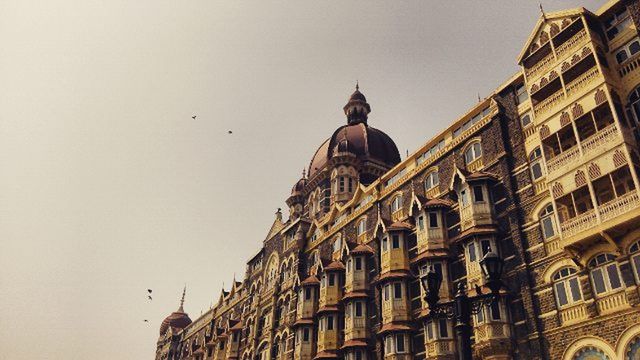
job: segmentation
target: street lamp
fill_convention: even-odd
[[[434,317],[455,319],[455,329],[457,340],[456,345],[459,360],[472,360],[471,335],[471,315],[476,314],[484,307],[498,300],[499,291],[502,286],[501,276],[505,262],[494,251],[489,251],[480,262],[483,274],[491,291],[491,294],[482,294],[479,287],[476,288],[477,294],[470,298],[467,294],[465,282],[459,282],[453,301],[439,303],[439,293],[442,282],[442,274],[435,271],[433,266],[429,267],[427,272],[420,280],[426,293],[425,298],[430,310],[429,316]]]

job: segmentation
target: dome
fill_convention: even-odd
[[[183,329],[187,326],[192,323],[192,322],[188,315],[182,310],[182,306],[178,311],[174,312],[165,318],[162,323],[160,327],[160,335],[164,335],[170,327],[181,329]]]
[[[366,160],[380,163],[389,167],[393,167],[400,162],[400,157],[398,149],[394,142],[387,134],[382,131],[362,123],[342,126],[335,131],[331,137],[324,142],[318,149],[311,160],[309,170],[309,176],[311,177],[325,166],[331,158],[337,154],[346,152],[354,155],[362,160]]]
[[[304,187],[306,184],[306,179],[303,177],[294,185],[291,191],[291,195],[293,196],[295,195],[302,194],[304,189]]]
[[[184,312],[183,308],[184,300],[186,292],[186,287],[185,285],[180,303],[179,309],[171,314],[165,318],[161,324],[160,329],[160,336],[164,336],[169,328],[170,327],[179,329],[183,329],[187,326],[192,323],[192,322],[188,315]]]

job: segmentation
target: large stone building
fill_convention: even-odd
[[[369,125],[370,104],[357,88],[344,107],[346,121],[316,151],[305,174],[294,186],[286,202],[291,214],[285,222],[279,212],[259,252],[248,261],[245,279],[222,292],[216,305],[192,323],[182,307],[164,320],[157,344],[156,359],[274,360],[339,358],[353,360],[380,359],[454,359],[456,341],[451,320],[430,316],[419,277],[431,266],[444,276],[440,297],[450,300],[458,283],[467,283],[470,295],[486,290],[478,262],[490,247],[505,259],[504,287],[498,301],[473,316],[473,351],[477,359],[640,359],[640,221],[638,125],[640,121],[640,3],[636,1],[610,1],[595,13],[582,8],[542,14],[518,58],[522,70],[402,162],[392,138]]]

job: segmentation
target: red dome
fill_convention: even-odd
[[[187,326],[192,323],[191,319],[189,318],[188,314],[184,313],[181,306],[178,311],[174,312],[164,319],[160,327],[160,335],[164,335],[170,327],[181,329],[183,329]]]
[[[397,147],[392,139],[385,133],[364,123],[360,122],[355,124],[342,126],[335,131],[332,136],[321,145],[316,152],[310,163],[309,170],[309,177],[313,176],[325,166],[331,158],[339,152],[347,152],[354,155],[364,161],[371,161],[380,163],[389,167],[393,167],[400,162],[400,156]]]

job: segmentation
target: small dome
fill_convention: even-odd
[[[294,185],[291,191],[291,195],[293,196],[295,195],[302,194],[305,186],[306,184],[306,179],[303,177]]]
[[[356,100],[362,101],[366,103],[366,97],[359,91],[359,87],[358,86],[352,95],[351,95],[349,100],[351,101]]]
[[[187,326],[192,323],[191,319],[189,318],[188,314],[184,313],[181,307],[178,311],[174,312],[165,318],[162,323],[160,327],[160,336],[164,335],[170,327],[174,328],[183,329]]]
[[[183,329],[193,322],[192,321],[183,309],[184,300],[186,292],[186,287],[185,285],[180,303],[179,309],[171,314],[165,318],[161,324],[160,329],[160,336],[164,336],[169,328],[170,327],[179,329]]]

